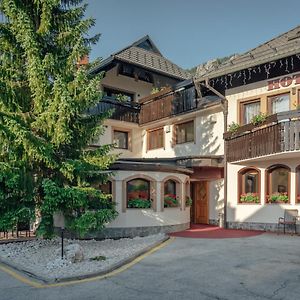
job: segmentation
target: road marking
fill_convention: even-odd
[[[8,274],[21,282],[31,286],[35,288],[44,288],[64,286],[71,285],[99,280],[100,280],[118,275],[120,273],[125,271],[141,261],[148,256],[162,248],[166,246],[176,239],[174,237],[170,237],[168,240],[162,243],[136,258],[132,261],[122,266],[117,269],[106,274],[84,279],[70,281],[50,284],[45,284],[37,282],[26,277],[14,271],[10,268],[0,265],[0,270]]]

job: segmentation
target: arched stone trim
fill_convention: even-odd
[[[142,174],[138,174],[140,173],[133,175],[124,179],[122,182],[122,212],[126,212],[127,206],[127,185],[128,181],[130,181],[134,179],[141,179],[148,180],[150,183],[150,199],[152,199],[152,208],[155,212],[156,210],[157,195],[156,190],[156,180],[152,177]]]
[[[271,176],[273,172],[274,171],[279,168],[282,168],[287,170],[288,172],[288,181],[287,188],[288,202],[286,203],[290,204],[291,193],[290,188],[291,190],[291,169],[289,166],[282,164],[276,164],[269,166],[266,170],[265,182],[266,190],[266,203],[268,203],[268,197],[267,197],[270,193],[270,188],[272,184],[272,176]]]
[[[243,168],[238,171],[237,186],[238,186],[237,203],[242,204],[261,204],[261,172],[259,168],[252,166],[248,166],[250,167],[245,167]],[[243,182],[242,180],[244,175],[251,171],[256,171],[258,175],[258,188],[259,202],[257,203],[253,202],[246,203],[248,202],[243,203],[241,200],[241,195],[243,192]]]
[[[184,211],[186,208],[186,199],[187,197],[191,197],[190,192],[190,178],[186,178],[186,179],[183,184],[184,188],[183,190],[184,190],[182,205]]]
[[[161,198],[160,196],[161,211],[165,210],[164,209],[164,188],[165,182],[169,181],[167,180],[171,180],[175,181],[176,185],[176,196],[178,196],[180,200],[179,206],[181,211],[183,207],[182,206],[183,199],[182,184],[183,184],[181,179],[175,176],[171,176],[173,175],[169,176],[168,176],[162,180],[161,185]]]

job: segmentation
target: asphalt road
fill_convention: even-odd
[[[105,279],[59,287],[35,288],[21,282],[3,271],[0,271],[0,300],[34,300],[61,299],[68,300],[85,299],[140,299],[236,299],[240,300],[253,299],[300,299],[300,237],[290,236],[280,236],[269,234],[265,234],[254,237],[234,239],[195,239],[177,238],[171,243],[145,258],[134,266],[115,276]]]

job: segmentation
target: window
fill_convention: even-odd
[[[240,122],[242,124],[249,124],[254,116],[258,115],[260,112],[260,100],[257,100],[257,99],[250,102],[243,102],[239,105],[241,105],[240,111],[241,113]]]
[[[116,148],[123,149],[129,149],[129,145],[128,140],[129,133],[127,131],[123,131],[115,130],[113,132],[113,143],[114,143]]]
[[[123,91],[110,88],[106,87],[104,87],[103,90],[105,96],[110,97],[116,100],[122,101],[133,102],[134,100],[134,94],[132,93]]]
[[[177,124],[175,128],[176,132],[176,144],[180,144],[188,142],[193,142],[194,140],[194,121],[190,121],[185,123],[179,124]]]
[[[300,164],[296,169],[296,203],[300,203]]]
[[[287,166],[281,165],[276,165],[270,167],[267,172],[267,196],[266,198],[268,203],[288,203],[289,201],[289,188],[290,174],[290,170]]]
[[[163,128],[159,128],[154,130],[148,131],[148,150],[156,149],[165,147],[164,146],[164,130]]]
[[[150,189],[150,183],[148,180],[137,178],[138,179],[134,179],[127,182],[127,208],[151,208]]]
[[[177,195],[177,185],[176,181],[169,179],[171,180],[167,180],[164,184],[164,207],[178,207],[179,203]]]
[[[276,96],[268,97],[269,109],[270,113],[273,114],[290,110],[290,94],[288,93],[285,94],[277,95]]]
[[[247,168],[239,171],[238,176],[238,189],[239,187],[238,202],[241,203],[260,203],[260,171],[254,168]]]

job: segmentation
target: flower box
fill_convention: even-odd
[[[138,208],[142,209],[151,208],[151,204],[152,206],[151,200],[147,199],[140,198],[137,198],[133,199],[129,199],[127,204],[128,208]]]
[[[267,195],[267,202],[270,203],[288,203],[289,201],[289,197],[287,193],[274,193],[270,195]]]
[[[260,198],[258,193],[245,193],[240,195],[240,203],[260,203]]]
[[[179,206],[179,202],[177,197],[175,196],[177,195],[175,195],[168,194],[164,196],[164,206],[165,208],[170,207],[177,207]]]

